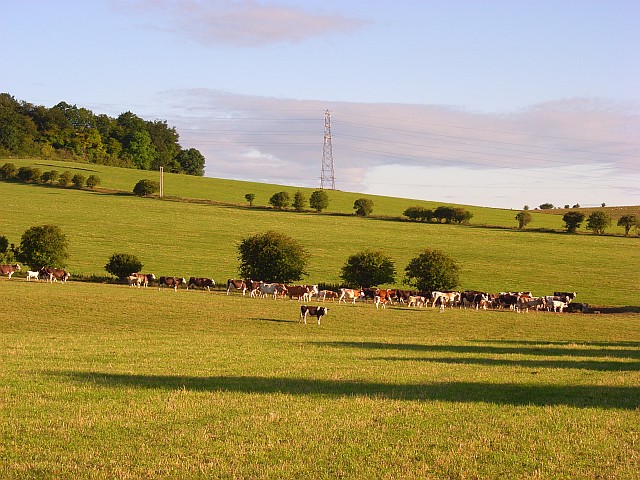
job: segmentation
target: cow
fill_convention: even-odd
[[[551,311],[555,312],[562,313],[563,309],[567,308],[568,304],[565,302],[556,300],[552,300],[550,307]]]
[[[0,274],[3,275],[7,275],[9,279],[10,279],[13,274],[17,271],[18,271],[22,270],[19,264],[16,264],[12,265],[0,265]]]
[[[516,305],[516,310],[519,312],[523,310],[528,313],[529,308],[535,308],[537,312],[541,308],[545,308],[547,303],[545,297],[534,297],[522,296],[517,299]]]
[[[378,295],[377,294],[374,298],[374,303],[377,310],[381,305],[383,309],[386,308],[386,304],[389,302],[388,298],[384,297],[384,298]]]
[[[132,287],[137,286],[138,288],[140,287],[139,278],[134,274],[127,276],[127,281],[129,286]]]
[[[567,304],[574,300],[576,296],[576,292],[554,292],[554,297],[557,297],[557,300],[567,303]]]
[[[432,307],[436,308],[435,307],[439,300],[440,306],[444,306],[449,305],[453,308],[454,306],[459,304],[460,300],[460,292],[445,292],[435,291],[431,293],[431,297],[433,302]]]
[[[356,300],[363,297],[363,289],[353,289],[341,288],[340,290],[339,303],[343,301],[346,305],[346,300],[349,299],[353,301],[351,303],[355,305]]]
[[[580,313],[588,313],[589,309],[589,305],[585,303],[581,303],[573,302],[567,304],[567,311],[571,313],[579,312]]]
[[[400,289],[395,291],[396,293],[396,297],[399,303],[406,303],[409,301],[409,297],[413,295],[414,296],[418,294],[418,292],[417,291],[405,290],[400,290]]]
[[[137,277],[138,281],[137,282],[138,286],[141,286],[148,287],[149,283],[150,283],[156,280],[156,276],[153,274],[132,273],[131,276]]]
[[[205,288],[210,292],[210,287],[215,287],[215,282],[213,279],[201,277],[190,277],[190,278],[187,284],[187,290],[191,286]]]
[[[392,305],[393,305],[393,298],[397,298],[396,296],[396,292],[395,290],[387,289],[376,289],[376,296],[380,297],[380,301],[384,303],[384,304],[388,303]]]
[[[158,281],[159,289],[166,287],[173,287],[176,293],[179,286],[180,285],[188,283],[185,278],[181,277],[169,277],[161,276]]]
[[[427,299],[423,296],[418,296],[410,295],[408,299],[407,306],[410,307],[414,306],[419,307],[423,306],[424,308],[427,304]]]
[[[26,280],[29,281],[32,279],[38,280],[39,276],[39,271],[33,271],[29,270],[27,271]]]
[[[260,294],[259,285],[264,282],[259,281],[255,281],[250,279],[246,279],[245,282],[247,289],[250,293],[250,297],[253,298],[259,297]]]
[[[61,269],[50,267],[43,267],[38,271],[40,276],[48,279],[48,282],[54,282],[58,280],[65,284],[70,276],[70,274],[63,269]]]
[[[320,326],[320,321],[323,316],[328,314],[328,307],[320,306],[311,306],[303,305],[300,309],[300,313],[299,322],[307,323],[307,316],[310,314],[317,317],[317,322]]]
[[[232,290],[238,290],[242,291],[242,295],[244,296],[246,292],[247,288],[247,284],[244,280],[232,279],[228,279],[227,282],[227,295],[229,295]]]
[[[324,302],[328,299],[329,299],[333,300],[338,299],[339,295],[337,292],[330,290],[323,290],[318,292],[317,297],[318,299],[323,301]]]
[[[260,282],[258,287],[259,293],[260,298],[264,298],[269,295],[276,299],[279,295],[283,295],[287,293],[287,288],[284,284],[276,283],[268,283]]]
[[[475,291],[465,291],[461,293],[461,302],[464,309],[468,307],[473,308],[477,310],[481,307],[486,310],[489,298],[489,294],[483,292]]]
[[[309,301],[313,296],[318,294],[318,285],[312,285],[310,286],[306,285],[302,285],[300,286],[286,286],[286,292],[290,300],[294,297],[296,297],[300,300],[305,301]]]
[[[370,288],[366,287],[361,289],[361,298],[366,302],[368,299],[375,300],[375,296],[377,295],[378,288]]]

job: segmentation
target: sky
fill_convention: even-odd
[[[236,0],[56,0],[0,1],[0,91],[26,102],[51,107],[62,101],[115,117],[128,110],[148,120],[164,119],[179,132],[181,148],[197,148],[206,158],[205,176],[315,188],[321,185],[325,132],[325,111],[329,111],[335,185],[338,190],[463,204],[518,209],[552,202],[555,206],[640,205],[640,2],[636,0],[394,0]]]

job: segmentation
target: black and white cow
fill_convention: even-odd
[[[305,325],[307,322],[307,317],[309,314],[317,317],[317,322],[320,326],[320,321],[323,316],[328,314],[328,307],[318,306],[311,306],[303,305],[300,309],[300,313],[299,322],[304,321]]]

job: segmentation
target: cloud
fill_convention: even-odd
[[[129,3],[115,2],[115,8],[122,13],[125,6],[129,9],[133,8],[138,14],[157,18],[157,22],[152,23],[153,27],[173,32],[190,38],[206,46],[222,44],[245,47],[258,47],[274,44],[295,44],[314,38],[336,33],[349,33],[361,28],[371,22],[361,19],[348,18],[338,14],[315,12],[308,9],[271,2],[262,2],[254,0],[217,0],[209,1],[187,0],[174,1],[166,0],[137,0]]]
[[[640,204],[640,106],[636,104],[618,104],[603,100],[576,98],[536,105],[514,112],[495,114],[472,112],[447,106],[429,105],[373,104],[282,99],[239,95],[203,89],[160,93],[159,98],[172,98],[175,115],[169,117],[180,133],[181,144],[198,148],[206,157],[206,173],[210,176],[319,188],[323,149],[325,110],[330,109],[336,187],[342,190],[483,205],[520,208],[525,203],[535,206],[540,203],[621,204]]]

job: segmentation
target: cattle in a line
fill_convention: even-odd
[[[333,301],[339,298],[339,294],[337,292],[330,290],[322,290],[318,292],[317,297],[319,301],[320,299],[323,303],[324,302],[328,299],[332,301]]]
[[[247,285],[245,281],[244,280],[234,279],[228,279],[227,282],[227,295],[228,295],[232,292],[230,291],[236,290],[241,291],[243,296],[245,295],[247,289]]]
[[[138,281],[138,286],[148,287],[149,284],[155,281],[156,281],[156,276],[152,273],[143,274],[143,273],[136,272],[131,275],[137,277]]]
[[[190,277],[190,278],[187,284],[187,290],[190,287],[197,287],[205,289],[210,292],[210,288],[215,286],[215,282],[213,279],[202,277]]]
[[[16,271],[20,271],[22,267],[18,264],[14,264],[12,265],[0,265],[0,275],[7,275],[10,280],[12,278],[11,277]]]
[[[39,278],[39,271],[34,271],[28,270],[26,273],[26,280],[29,281],[33,279],[34,280],[38,280]]]
[[[161,276],[158,280],[159,289],[166,287],[172,287],[176,292],[180,284],[181,285],[186,285],[187,282],[185,278],[181,277],[169,277]]]
[[[66,270],[57,268],[49,267],[42,267],[39,271],[39,276],[51,283],[59,280],[65,284],[70,277],[70,274]]]
[[[318,294],[318,285],[305,285],[293,286],[286,285],[286,293],[291,301],[295,297],[300,301],[308,301],[314,296]]]
[[[347,300],[351,300],[351,303],[355,305],[357,298],[363,298],[363,293],[362,289],[355,289],[341,288],[340,290],[339,303],[343,302],[343,300],[346,305]]]
[[[375,301],[375,295],[376,297],[378,288],[372,288],[366,287],[361,289],[361,299],[366,302],[370,299]]]
[[[320,306],[311,306],[303,305],[300,309],[300,313],[299,322],[304,321],[305,325],[307,322],[307,315],[317,316],[317,324],[320,325],[322,317],[328,314],[328,307]]]

